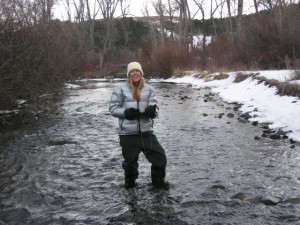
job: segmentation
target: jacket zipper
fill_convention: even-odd
[[[138,122],[138,129],[140,135],[141,133],[140,120],[140,118],[137,118]],[[137,108],[139,111],[139,103],[137,100]]]

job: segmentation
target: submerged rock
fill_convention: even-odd
[[[234,114],[233,113],[229,113],[228,112],[227,117],[232,118],[234,117]]]
[[[210,188],[214,189],[218,189],[225,190],[226,189],[225,186],[221,185],[214,185]]]
[[[239,116],[238,120],[239,122],[244,123],[248,123],[248,120],[245,118],[240,118]]]
[[[272,130],[268,129],[267,129],[263,130],[264,135],[265,134],[269,134],[272,133]]]
[[[243,201],[247,200],[246,199],[245,195],[244,194],[240,192],[241,193],[238,193],[232,196],[231,199],[237,199]]]
[[[245,112],[247,113],[244,113],[238,116],[241,118],[244,118],[248,120],[250,117],[251,119],[251,114],[250,116],[249,112]]]
[[[225,113],[219,113],[218,116],[218,118],[222,118],[224,114]]]
[[[278,203],[282,202],[282,198],[278,197],[268,196],[263,196],[260,201],[262,203],[266,205],[277,205]]]
[[[278,134],[271,134],[269,137],[274,140],[282,139],[280,138],[282,137]]]

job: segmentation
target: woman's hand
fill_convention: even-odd
[[[152,119],[154,119],[156,116],[156,105],[150,105],[146,107],[144,112],[143,115]]]
[[[140,113],[139,109],[133,108],[129,108],[127,109],[126,109],[124,113],[125,113],[125,119],[129,120],[133,120],[137,118],[139,118],[141,113]]]

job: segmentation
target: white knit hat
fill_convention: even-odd
[[[129,74],[131,70],[135,69],[140,71],[142,76],[144,75],[141,65],[139,62],[132,62],[128,64],[127,69],[127,77],[129,77]]]

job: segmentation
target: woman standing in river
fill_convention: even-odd
[[[119,129],[120,145],[122,149],[122,154],[124,158],[122,165],[125,176],[125,188],[133,188],[136,184],[136,180],[138,177],[138,160],[141,150],[151,164],[151,175],[153,187],[163,187],[167,162],[165,152],[153,132],[153,119],[157,117],[158,107],[154,88],[150,85],[146,84],[143,75],[143,71],[139,62],[130,62],[127,67],[127,72],[128,82],[119,86],[113,91],[109,104],[109,110],[112,116],[119,118]]]

